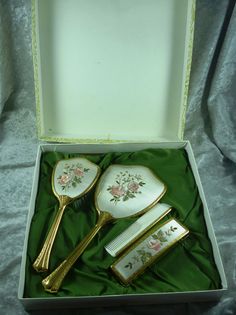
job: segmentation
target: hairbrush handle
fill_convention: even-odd
[[[34,262],[33,264],[33,268],[38,272],[44,272],[48,270],[49,265],[49,261],[51,252],[55,239],[63,214],[66,206],[71,202],[71,198],[67,196],[60,196],[59,201],[60,205],[52,224],[45,240],[42,248],[38,256]]]
[[[48,276],[42,281],[42,284],[45,290],[46,291],[52,293],[57,293],[65,277],[72,267],[76,261],[84,251],[98,232],[103,226],[104,225],[112,219],[111,215],[109,213],[105,212],[101,212],[97,223],[95,226],[87,235],[77,246],[61,264]]]

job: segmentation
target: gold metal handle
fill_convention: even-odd
[[[111,215],[110,214],[106,212],[102,212],[99,217],[97,224],[95,226],[87,235],[77,246],[65,260],[47,277],[42,281],[42,284],[45,290],[51,293],[56,293],[59,289],[62,283],[62,282],[69,271],[76,261],[80,256],[101,228],[105,224],[112,219]]]
[[[65,208],[71,200],[68,196],[61,196],[59,199],[60,205],[55,218],[54,219],[53,223],[49,231],[43,246],[38,256],[33,264],[33,268],[38,272],[43,272],[48,271],[49,263],[50,256],[53,244],[62,218],[64,211]]]

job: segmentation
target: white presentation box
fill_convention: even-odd
[[[147,304],[198,301],[206,301],[219,298],[227,288],[226,278],[194,157],[190,143],[183,139],[193,40],[195,1],[189,0],[67,0],[34,0],[32,4],[32,16],[33,54],[35,78],[35,89],[39,138],[49,143],[39,145],[36,163],[23,252],[18,296],[26,309],[72,308],[117,305]],[[25,273],[28,238],[37,194],[41,153],[51,151],[55,152],[84,153],[133,152],[149,148],[170,148],[175,149],[184,148],[187,153],[203,205],[205,220],[212,246],[215,261],[221,280],[221,288],[217,290],[154,293],[125,295],[57,297],[41,298],[24,298]]]

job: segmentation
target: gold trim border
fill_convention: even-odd
[[[159,259],[172,247],[176,244],[183,238],[188,235],[190,231],[176,219],[170,218],[170,219],[166,221],[160,225],[158,224],[154,226],[151,230],[142,237],[135,243],[121,256],[110,266],[111,269],[114,273],[123,283],[123,284],[128,285],[137,277],[143,273],[147,267],[154,263],[155,260]],[[181,227],[185,229],[185,231],[176,238],[176,239],[169,243],[169,244],[161,253],[157,253],[150,258],[140,269],[135,272],[129,277],[125,279],[116,269],[116,265],[127,255],[136,247],[157,230],[161,228],[173,220],[175,220]]]

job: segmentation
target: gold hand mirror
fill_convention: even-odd
[[[100,229],[108,222],[112,220],[122,218],[139,215],[154,206],[164,194],[166,190],[166,186],[161,182],[149,168],[142,166],[111,165],[107,169],[101,177],[97,185],[95,195],[95,204],[98,214],[98,220],[95,226],[81,242],[77,246],[65,260],[47,277],[42,282],[45,290],[52,293],[56,293],[59,289],[64,278],[76,261],[80,256]]]
[[[45,241],[40,252],[33,265],[34,269],[39,272],[43,272],[48,270],[50,255],[52,248],[58,229],[62,217],[66,206],[74,200],[82,196],[90,190],[94,185],[98,178],[100,174],[100,168],[95,164],[84,158],[72,158],[70,159],[60,160],[55,166],[53,170],[52,179],[52,189],[59,202],[59,208],[57,212],[51,227],[48,233]]]

